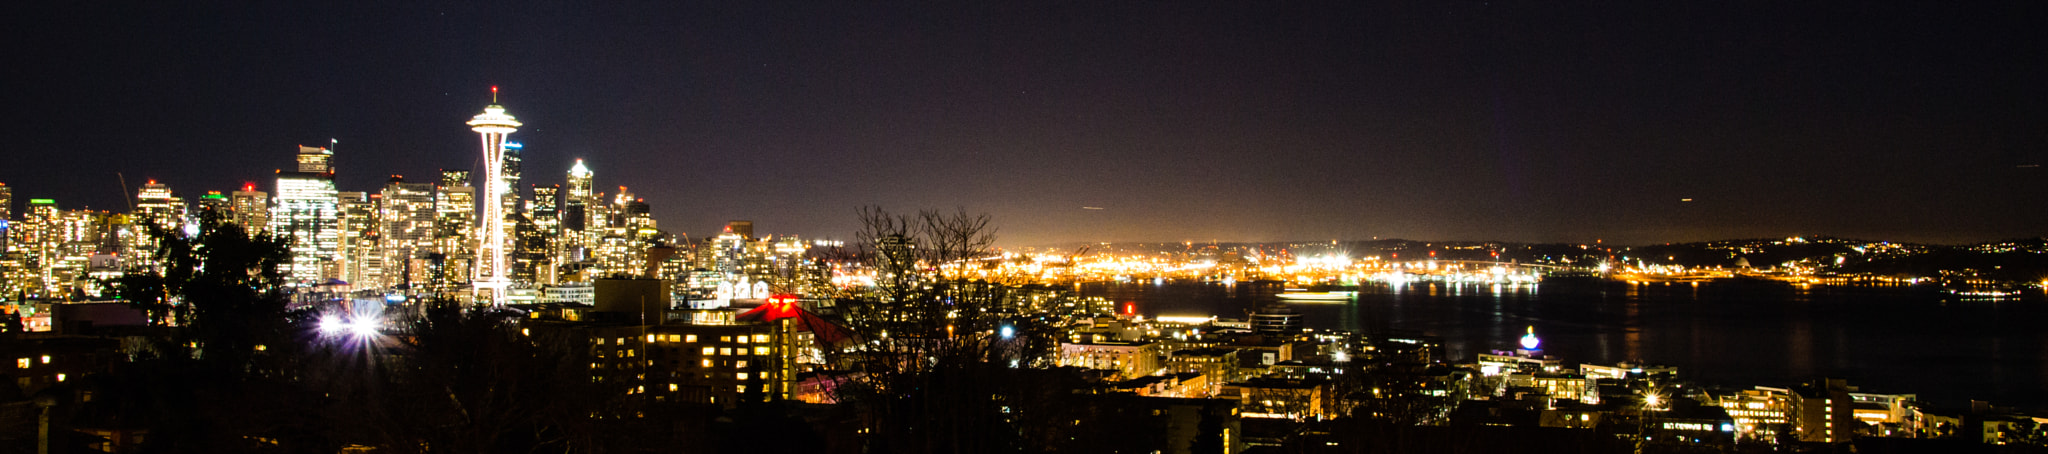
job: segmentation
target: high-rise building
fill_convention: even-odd
[[[12,190],[3,183],[0,183],[0,255],[4,255],[10,249],[11,223]],[[9,276],[0,275],[0,279],[5,279]]]
[[[435,250],[429,257],[426,271],[437,292],[452,292],[460,288],[467,288],[472,277],[471,268],[475,255],[476,216],[475,190],[470,184],[470,173],[466,170],[451,170],[443,169],[439,186],[435,190]]]
[[[382,196],[352,191],[337,193],[339,239],[339,255],[335,264],[338,279],[352,284],[354,289],[377,288],[383,277],[383,257],[378,236],[378,206]]]
[[[231,222],[240,226],[248,233],[252,235],[266,231],[269,226],[269,194],[262,191],[257,191],[253,183],[246,183],[241,190],[232,193],[232,211]]]
[[[287,273],[288,279],[296,285],[315,285],[335,276],[332,265],[339,252],[339,213],[337,205],[337,192],[331,167],[332,151],[325,148],[299,146],[298,172],[278,171],[276,204],[270,217],[270,232],[287,238],[292,260]]]
[[[753,221],[749,220],[733,220],[728,222],[725,230],[738,235],[741,239],[748,240],[755,239]]]
[[[199,197],[195,213],[188,217],[195,221],[211,218],[224,222],[228,222],[232,219],[234,209],[232,201],[218,191],[209,191],[208,193]]]
[[[482,140],[482,161],[485,171],[482,181],[487,187],[480,191],[483,200],[479,201],[477,258],[472,274],[472,281],[479,299],[490,304],[504,303],[505,290],[511,285],[508,252],[509,242],[506,207],[501,201],[512,192],[504,177],[507,136],[522,125],[502,107],[496,103],[496,87],[493,87],[493,103],[466,123]]]
[[[123,267],[142,267],[152,269],[158,268],[157,250],[160,243],[157,231],[167,235],[181,232],[186,220],[187,208],[182,198],[175,197],[167,186],[150,179],[138,193],[133,212],[117,227],[113,247],[106,251],[119,258]]]
[[[0,183],[0,221],[5,221],[12,220],[11,214],[12,200],[12,190],[3,183]]]
[[[394,175],[382,189],[379,217],[379,239],[382,243],[384,272],[381,287],[412,289],[432,281],[427,272],[428,257],[435,249],[435,230],[437,215],[434,183],[406,183],[402,176]]]
[[[519,205],[520,195],[517,190],[521,177],[523,144],[519,142],[508,141],[503,144],[503,152],[500,176],[505,191],[502,196],[505,213],[517,213],[521,207]]]
[[[174,230],[181,228],[185,222],[187,208],[182,198],[175,197],[167,186],[150,179],[138,193],[133,215],[145,222],[167,229]]]
[[[583,159],[578,159],[568,172],[567,181],[567,195],[572,200],[581,200],[587,202],[593,196],[592,189],[593,174],[584,163]]]
[[[560,185],[533,185],[531,204],[527,210],[533,222],[536,239],[530,242],[522,242],[522,253],[540,254],[539,258],[540,262],[533,284],[554,285],[558,282],[559,265],[561,261],[562,242],[559,238],[563,235],[559,205]]]
[[[302,173],[333,174],[333,167],[332,163],[333,153],[331,149],[320,147],[309,147],[301,145],[297,156],[297,171]]]
[[[585,164],[583,160],[578,159],[568,172],[566,182],[567,197],[564,201],[564,210],[562,217],[564,231],[562,248],[564,257],[563,264],[590,260],[590,251],[594,246],[594,239],[602,235],[602,226],[597,222],[596,215],[599,210],[593,189],[593,173]]]

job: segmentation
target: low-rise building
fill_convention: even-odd
[[[1149,341],[1126,342],[1090,339],[1082,342],[1061,342],[1057,363],[1061,366],[1115,371],[1122,380],[1154,374],[1161,369],[1160,356],[1160,344]]]

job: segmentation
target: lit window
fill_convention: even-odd
[[[715,347],[704,347],[702,351],[704,355],[711,355],[715,354]]]
[[[31,367],[31,359],[26,357],[17,359],[17,367],[21,369],[26,369]]]
[[[679,390],[679,388],[678,384],[672,383],[671,383],[667,386],[669,386],[669,391],[673,392]]]
[[[61,382],[65,381],[67,377],[66,374],[60,373],[56,375],[56,381]]]
[[[749,377],[749,373],[745,372],[740,372],[735,375],[738,380],[747,380]]]
[[[720,338],[720,342],[731,342],[731,336],[721,336]]]
[[[719,348],[719,355],[732,355],[732,348]]]
[[[712,360],[708,359],[705,359],[701,360],[701,367],[707,367],[707,368],[712,366]]]
[[[745,385],[738,385],[737,388],[738,392],[743,393],[747,392],[747,386]]]
[[[747,361],[743,360],[739,361],[737,361],[736,366],[736,367],[741,368],[745,368],[749,365],[747,365]]]
[[[755,355],[769,355],[769,347],[763,347],[755,347]]]
[[[47,355],[43,355],[40,359],[42,364],[51,364],[52,360],[51,356]]]
[[[656,342],[656,335],[652,334],[648,334],[646,337],[646,342],[653,343],[651,342]]]
[[[746,336],[739,336],[734,340],[738,343],[744,344],[749,342],[749,338]]]
[[[759,343],[764,343],[768,342],[768,334],[755,334],[754,337],[754,342]]]
[[[625,345],[623,336],[619,338],[616,338],[615,341],[617,345]]]
[[[692,343],[697,342],[697,335],[693,334],[689,334],[684,337],[684,342]]]

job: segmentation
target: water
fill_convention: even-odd
[[[2039,406],[2048,402],[2048,304],[2038,300],[1954,301],[1932,292],[1894,288],[1801,287],[1772,282],[1727,281],[1707,283],[1636,284],[1586,280],[1518,286],[1456,285],[1441,283],[1365,284],[1352,302],[1292,303],[1314,328],[1413,331],[1443,339],[1446,360],[1470,361],[1475,353],[1512,348],[1528,326],[1534,326],[1546,353],[1574,363],[1611,364],[1632,359],[1677,366],[1684,375],[1703,382],[1740,387],[1755,385],[1782,386],[1823,376],[1845,378],[1866,392],[1914,394],[1946,404],[1965,399],[1990,400],[1997,404]],[[1107,297],[1149,316],[1214,315],[1238,319],[1258,303],[1277,300],[1278,285],[1148,282],[1117,284],[1098,283],[1081,285],[1082,295]]]

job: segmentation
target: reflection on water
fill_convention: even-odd
[[[1359,289],[1354,303],[1295,304],[1311,327],[1375,331],[1392,330],[1414,331],[1444,339],[1447,359],[1468,360],[1477,352],[1511,348],[1526,326],[1535,326],[1548,352],[1574,362],[1610,363],[1636,359],[1674,365],[1699,380],[1732,385],[1783,385],[1821,375],[1844,377],[1872,392],[1915,393],[1938,399],[1977,398],[2020,404],[2048,404],[2048,330],[2035,329],[2048,315],[2048,306],[2039,301],[1945,302],[1935,294],[1896,289],[1804,288],[1768,282],[1662,283],[1639,284],[1597,281],[1555,281],[1537,285],[1455,285],[1439,283],[1369,284]],[[1082,293],[1135,304],[1139,313],[1149,315],[1215,315],[1240,319],[1258,303],[1273,301],[1284,288],[1268,283],[1215,284],[1146,282],[1139,284],[1084,284]]]

